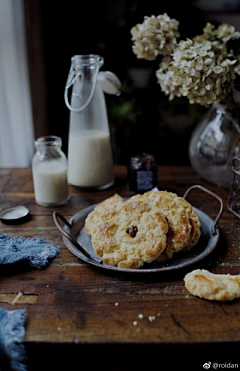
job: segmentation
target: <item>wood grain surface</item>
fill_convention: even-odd
[[[173,191],[182,196],[188,187],[194,184],[201,184],[221,196],[224,202],[224,212],[219,223],[220,233],[220,240],[215,251],[202,261],[186,268],[175,271],[148,275],[122,274],[93,267],[82,262],[69,251],[64,244],[60,233],[53,222],[52,212],[58,210],[69,220],[76,212],[92,204],[99,202],[117,192],[124,197],[130,197],[125,166],[115,166],[116,181],[112,188],[99,192],[88,192],[69,186],[70,200],[66,205],[56,208],[44,208],[35,203],[31,169],[0,169],[0,209],[21,203],[30,209],[31,219],[25,223],[18,225],[6,225],[0,222],[0,232],[13,236],[21,236],[28,238],[39,236],[44,237],[47,242],[57,244],[60,248],[60,253],[42,270],[14,267],[5,267],[0,273],[0,306],[7,309],[26,308],[26,332],[24,340],[29,360],[29,370],[52,369],[65,369],[61,363],[67,359],[70,368],[86,361],[90,370],[140,370],[158,364],[152,354],[161,353],[166,365],[179,364],[191,366],[193,370],[202,369],[204,362],[236,362],[235,355],[239,360],[240,326],[240,300],[222,303],[213,302],[193,297],[186,291],[183,279],[186,273],[196,268],[203,268],[215,273],[240,274],[240,220],[227,211],[227,203],[229,190],[211,185],[200,179],[190,167],[159,167],[159,189]],[[197,190],[189,195],[188,199],[193,205],[202,210],[214,219],[218,213],[219,202],[208,195]],[[183,358],[168,357],[169,351],[176,355],[176,350],[189,356],[196,354],[196,358],[185,363]],[[111,355],[118,358],[118,362],[105,362]],[[50,358],[56,368],[52,368]]]

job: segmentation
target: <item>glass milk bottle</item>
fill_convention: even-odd
[[[67,202],[68,198],[67,166],[67,160],[65,155],[61,149],[62,142],[60,137],[54,136],[45,136],[37,139],[35,143],[36,152],[32,161],[33,183],[34,183],[35,199],[39,205],[48,207],[62,205]]]
[[[71,66],[65,90],[65,102],[70,111],[69,145],[68,148],[68,182],[73,185],[84,189],[101,190],[109,187],[114,183],[113,164],[113,158],[108,120],[104,94],[103,91],[112,94],[116,94],[119,92],[120,82],[116,76],[110,72],[98,72],[104,62],[102,57],[92,54],[90,55],[77,55],[71,58]],[[68,101],[68,89],[72,86],[71,105]]]

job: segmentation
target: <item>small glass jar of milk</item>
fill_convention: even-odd
[[[37,139],[35,143],[36,152],[33,158],[32,162],[33,184],[34,182],[35,199],[38,204],[46,207],[62,205],[67,202],[69,196],[68,193],[67,168],[67,160],[65,154],[61,151],[62,142],[61,138],[57,136],[45,136]]]

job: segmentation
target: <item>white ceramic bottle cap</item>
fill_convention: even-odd
[[[117,76],[113,73],[109,71],[102,71],[98,73],[97,81],[101,84],[102,88],[102,90],[106,93],[114,95],[119,95],[120,93],[121,83]]]

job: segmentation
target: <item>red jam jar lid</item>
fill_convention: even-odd
[[[141,169],[151,170],[152,166],[155,166],[155,160],[154,155],[142,153],[144,154],[134,156],[130,158],[130,166],[134,169],[139,170],[137,169],[143,168]]]

